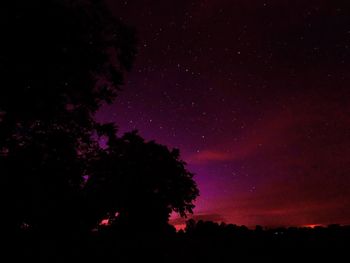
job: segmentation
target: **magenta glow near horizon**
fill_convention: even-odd
[[[103,108],[96,116],[100,121],[115,121],[122,132],[138,129],[145,138],[180,149],[182,158],[188,163],[188,169],[195,173],[201,194],[196,203],[194,218],[253,226],[257,224],[269,226],[309,225],[339,223],[350,224],[350,109],[349,103],[350,67],[350,45],[349,28],[350,4],[340,1],[264,1],[199,0],[195,1],[109,1],[110,8],[128,24],[135,26],[138,32],[139,44],[139,53],[132,72],[126,76],[126,84],[114,104]],[[182,224],[180,220],[173,218],[174,224]]]

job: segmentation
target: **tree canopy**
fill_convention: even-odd
[[[193,180],[193,174],[186,169],[185,164],[180,158],[179,151],[176,149],[170,150],[165,146],[158,144],[153,141],[147,142],[134,131],[126,134],[120,138],[117,138],[113,135],[109,140],[108,148],[100,154],[92,164],[91,169],[91,178],[87,181],[86,189],[98,208],[103,209],[109,214],[111,219],[118,223],[123,223],[133,224],[139,221],[150,226],[156,227],[168,222],[169,215],[173,210],[183,216],[187,213],[191,213],[194,206],[192,202],[198,196],[198,190]]]
[[[116,127],[112,124],[99,124],[92,116],[103,103],[112,103],[122,83],[124,72],[130,70],[136,51],[135,31],[112,16],[102,1],[84,0],[15,0],[3,3],[0,12],[0,30],[2,38],[0,45],[0,66],[1,78],[0,99],[0,157],[2,197],[6,224],[15,228],[27,225],[37,230],[62,232],[89,229],[107,215],[117,212],[131,222],[136,215],[141,219],[146,213],[157,222],[166,222],[171,211],[179,212],[183,217],[187,212],[192,212],[193,201],[199,193],[191,174],[185,168],[185,163],[179,159],[179,151],[169,151],[166,147],[153,142],[145,142],[137,133],[129,133],[120,138],[116,136]],[[99,144],[99,137],[108,136],[108,146],[105,150]]]

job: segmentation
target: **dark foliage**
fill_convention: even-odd
[[[29,229],[37,238],[77,238],[86,235],[103,219],[115,212],[120,212],[120,218],[127,214],[126,222],[137,216],[157,219],[159,224],[167,225],[169,213],[174,210],[182,215],[192,211],[192,202],[199,192],[177,151],[170,152],[167,148],[153,142],[146,142],[134,132],[118,139],[114,125],[101,125],[94,120],[93,115],[102,104],[112,102],[123,80],[123,72],[130,70],[136,51],[135,31],[113,18],[100,0],[15,0],[2,3],[0,10],[0,71],[1,77],[0,100],[0,148],[2,223],[10,235],[24,227]],[[99,139],[102,135],[109,138],[109,148],[100,148]]]
[[[185,163],[179,159],[179,151],[175,149],[171,151],[166,147],[153,142],[145,142],[136,132],[128,133],[120,138],[116,138],[113,131],[110,135],[108,148],[99,155],[91,165],[89,172],[92,174],[86,185],[86,189],[96,208],[101,209],[110,214],[110,220],[117,224],[123,224],[136,225],[140,221],[152,229],[165,227],[171,212],[174,211],[185,217],[186,213],[191,213],[194,206],[192,202],[198,195],[198,190],[192,179],[193,175],[185,169]],[[115,216],[117,211],[118,217]]]
[[[0,136],[2,188],[4,205],[4,219],[10,229],[26,224],[41,231],[55,231],[59,233],[77,228],[81,207],[79,194],[88,157],[98,146],[91,138],[96,124],[92,116],[102,102],[110,102],[115,96],[121,82],[123,70],[129,69],[135,52],[135,40],[133,32],[119,21],[115,21],[98,1],[33,1],[15,0],[2,3],[0,11],[0,30],[1,34],[0,53],[1,86],[0,93]]]
[[[1,81],[0,100],[1,110],[7,116],[29,122],[39,119],[45,121],[60,118],[73,117],[74,121],[85,126],[88,120],[85,115],[95,111],[102,102],[111,102],[115,96],[119,85],[123,83],[122,74],[124,70],[129,70],[136,51],[134,34],[132,30],[113,18],[99,1],[77,0],[36,0],[30,1],[14,0],[2,3],[0,11],[0,27],[1,31],[0,54]]]

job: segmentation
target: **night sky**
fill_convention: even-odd
[[[108,0],[111,10],[126,23],[136,28],[139,41],[139,52],[132,71],[127,75],[122,91],[114,104],[103,108],[97,116],[100,121],[115,121],[122,132],[138,129],[145,138],[180,149],[189,169],[194,172],[201,194],[196,203],[194,218],[253,226],[257,224],[268,226],[298,226],[335,223],[350,224],[350,39],[350,1],[326,0],[275,0],[271,1],[255,0],[136,0],[122,1]],[[173,218],[172,223],[181,224],[180,220]]]

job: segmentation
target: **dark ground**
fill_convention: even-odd
[[[8,262],[135,262],[254,262],[262,260],[268,262],[301,262],[305,261],[314,262],[320,261],[339,262],[348,262],[349,258],[350,238],[350,226],[331,225],[327,227],[305,228],[282,228],[265,230],[261,227],[251,230],[243,226],[227,225],[201,221],[196,224],[187,227],[186,231],[175,232],[171,227],[163,233],[157,233],[138,228],[131,229],[116,227],[104,227],[88,235],[77,235],[54,237],[48,234],[34,235],[29,229],[19,233],[8,243],[11,247],[7,252],[11,252]]]

